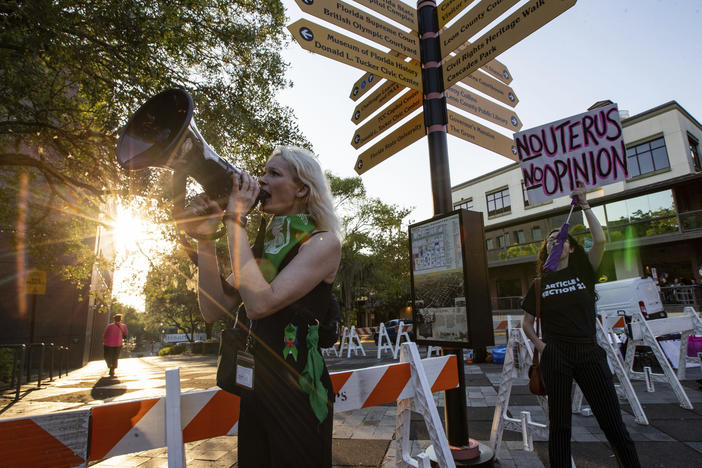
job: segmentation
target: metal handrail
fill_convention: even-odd
[[[58,365],[58,378],[61,378],[62,373],[67,376],[68,370],[68,357],[70,347],[66,346],[57,346],[53,343],[41,343],[0,344],[0,348],[15,349],[13,360],[10,382],[10,388],[15,388],[15,401],[19,400],[23,374],[25,377],[24,382],[28,384],[31,380],[32,364],[31,350],[36,347],[40,347],[39,360],[37,370],[37,387],[40,388],[43,380],[45,380],[44,374],[47,348],[49,353],[49,357],[48,380],[53,382],[55,366]],[[57,352],[59,353],[58,360],[53,356]]]

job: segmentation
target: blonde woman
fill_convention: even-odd
[[[221,220],[226,225],[233,274],[227,279],[235,293],[226,293],[219,279],[214,242],[210,240],[198,240],[199,268],[199,300],[203,316],[208,323],[217,320],[243,302],[250,325],[253,344],[252,388],[241,393],[238,447],[239,467],[330,467],[333,408],[333,395],[330,378],[314,339],[320,319],[328,308],[332,284],[339,266],[341,250],[338,234],[339,222],[334,212],[328,183],[314,155],[305,149],[279,146],[273,153],[266,165],[264,176],[257,180],[245,172],[234,176],[233,188],[224,213],[215,201],[201,195],[191,203],[190,210],[208,219],[185,228],[196,239],[205,239],[216,231]],[[245,228],[245,216],[253,206],[261,190],[270,195],[262,203],[263,212],[275,215],[267,227],[262,258],[256,261]]]

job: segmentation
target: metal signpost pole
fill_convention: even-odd
[[[435,215],[445,214],[452,211],[451,188],[447,144],[447,132],[448,116],[443,83],[436,2],[432,0],[421,0],[417,2],[418,25],[422,73],[424,119],[428,141],[433,201]],[[465,385],[464,365],[462,349],[444,350],[456,355],[459,372],[459,388],[445,391],[445,412],[447,437],[450,445],[460,451],[461,448],[469,446]]]

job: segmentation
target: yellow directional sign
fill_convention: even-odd
[[[358,80],[354,84],[350,93],[349,98],[356,101],[368,91],[376,84],[382,79],[371,72],[367,72]]]
[[[475,0],[444,0],[437,5],[438,27],[441,29],[456,16],[464,10],[468,6]]]
[[[405,89],[405,87],[396,83],[390,81],[386,81],[363,101],[357,105],[350,120],[356,124],[358,124],[364,120],[395,96]]]
[[[26,293],[36,295],[42,295],[46,294],[46,272],[38,270],[33,270],[26,273]]]
[[[419,39],[417,34],[408,33],[366,12],[340,0],[295,0],[299,7],[305,12],[382,45],[414,59],[419,59]]]
[[[400,0],[355,0],[355,2],[381,14],[390,19],[411,29],[416,29],[418,25],[416,9]]]
[[[386,130],[422,106],[422,95],[413,89],[401,96],[393,103],[371,119],[365,124],[358,128],[351,141],[351,145],[356,149],[364,145],[372,140]]]
[[[505,108],[489,100],[479,96],[458,85],[456,85],[445,92],[448,104],[477,116],[515,132],[522,128],[522,123],[512,109]]]
[[[331,30],[315,24],[302,18],[287,27],[297,42],[305,49],[349,65],[365,70],[416,90],[421,91],[421,73],[418,65],[406,62],[398,58]]]
[[[506,66],[497,60],[494,60],[483,65],[482,69],[506,84],[511,83],[512,79],[512,75]]]
[[[479,70],[477,70],[460,81],[462,83],[495,99],[511,107],[515,107],[519,101],[513,89]]]
[[[467,41],[477,33],[495,20],[510,8],[520,1],[518,0],[500,0],[498,1],[486,1],[480,2],[457,20],[453,25],[440,33],[441,56],[445,57]]]
[[[576,0],[530,0],[472,44],[472,45],[444,62],[443,66],[444,88],[448,89],[481,66],[489,61],[564,12],[576,4]]]
[[[420,113],[411,119],[377,143],[359,155],[355,164],[354,169],[360,175],[421,138],[425,135],[424,116]]]
[[[464,140],[475,144],[515,161],[517,161],[516,148],[513,140],[489,128],[483,126],[449,109],[448,114],[448,133]]]

